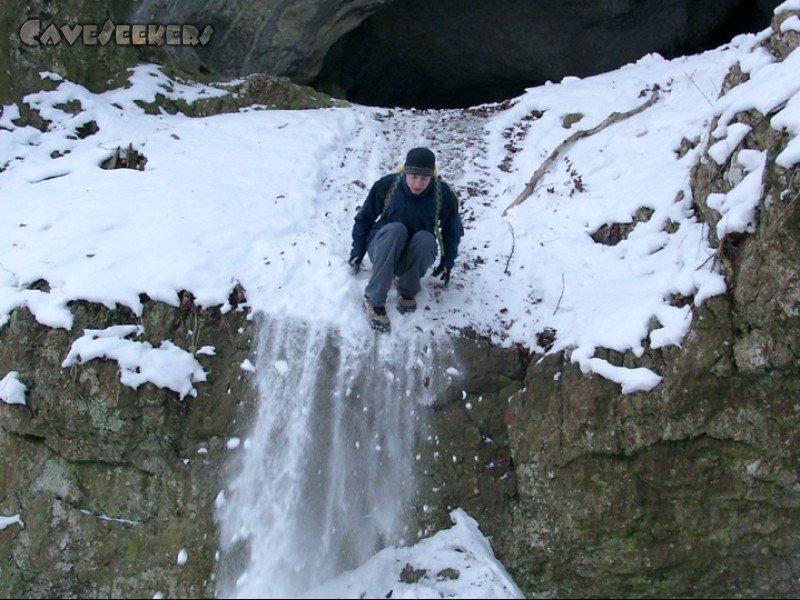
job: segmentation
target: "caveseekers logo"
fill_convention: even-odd
[[[109,19],[101,26],[94,24],[56,25],[51,23],[45,27],[39,19],[30,19],[22,25],[19,32],[20,40],[28,46],[56,46],[63,43],[72,46],[79,42],[86,46],[99,45],[104,46],[112,42],[117,45],[144,45],[159,46],[164,45],[205,46],[209,41],[214,30],[209,24],[201,31],[193,25],[124,24],[116,24]]]

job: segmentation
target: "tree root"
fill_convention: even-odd
[[[520,204],[532,194],[539,181],[560,155],[566,148],[578,140],[594,134],[604,129],[610,125],[619,122],[635,115],[647,109],[657,101],[659,88],[655,86],[651,96],[648,101],[638,107],[623,113],[614,112],[601,123],[593,128],[576,132],[560,143],[536,171],[520,195],[503,211],[502,216],[505,217],[510,209]]]

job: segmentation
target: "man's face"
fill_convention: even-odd
[[[427,176],[412,174],[406,174],[406,181],[409,188],[414,195],[420,195],[427,187],[431,180],[431,176]]]

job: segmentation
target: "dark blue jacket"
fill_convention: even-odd
[[[364,204],[355,217],[355,222],[353,227],[351,256],[363,257],[372,238],[379,229],[388,223],[401,222],[405,224],[410,236],[419,231],[426,230],[435,235],[436,199],[435,187],[440,184],[441,198],[439,214],[440,229],[444,254],[443,265],[451,271],[458,253],[459,242],[464,233],[463,225],[458,210],[458,200],[448,185],[443,181],[433,178],[427,188],[418,196],[413,195],[407,185],[403,172],[386,175],[378,180],[372,187]],[[398,176],[400,179],[385,215],[381,216],[387,196]]]

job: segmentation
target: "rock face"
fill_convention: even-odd
[[[721,0],[711,3],[701,0],[588,2],[541,0],[420,0],[338,0],[249,0],[185,2],[162,0],[113,3],[113,7],[75,0],[59,3],[58,9],[43,0],[8,0],[0,10],[0,25],[5,31],[0,44],[0,78],[0,100],[8,101],[38,85],[38,71],[47,69],[96,90],[118,72],[140,60],[169,61],[196,76],[241,77],[256,73],[289,77],[297,84],[310,85],[331,95],[364,104],[426,108],[467,106],[519,96],[523,89],[569,75],[582,77],[612,70],[654,51],[670,57],[720,45],[737,33],[764,29],[778,0]],[[101,27],[109,19],[119,24],[189,25],[213,30],[206,44],[119,45],[113,40],[106,45],[56,44],[27,45],[20,40],[20,27],[29,18],[38,18],[44,27],[94,23]]]
[[[24,526],[14,524],[0,531],[0,595],[7,597],[150,597],[159,590],[168,597],[213,597],[216,543],[213,502],[223,483],[227,439],[244,434],[253,405],[253,387],[239,366],[251,351],[252,328],[245,312],[195,308],[187,294],[176,308],[146,300],[140,320],[125,309],[110,310],[102,305],[74,303],[75,326],[72,331],[54,330],[37,324],[26,309],[15,311],[9,323],[0,330],[0,364],[6,373],[13,369],[29,384],[27,406],[0,403],[0,515],[22,515]],[[102,329],[114,323],[131,323],[141,320],[156,348],[166,338],[187,349],[213,343],[217,353],[204,367],[209,375],[202,394],[182,402],[175,393],[146,384],[135,390],[120,384],[117,365],[110,361],[95,361],[66,370],[60,365],[71,343],[85,329]],[[189,552],[185,563],[177,564],[181,549]]]
[[[705,203],[711,192],[728,192],[740,179],[739,152],[766,151],[767,163],[757,230],[752,234],[731,234],[718,241],[718,259],[728,280],[729,292],[705,302],[695,313],[692,330],[680,349],[648,350],[641,359],[608,351],[611,363],[629,366],[657,365],[664,382],[650,394],[620,395],[608,381],[586,376],[562,357],[552,356],[528,366],[524,391],[514,396],[506,415],[518,494],[512,526],[495,533],[496,549],[524,591],[567,597],[795,597],[800,591],[794,558],[800,546],[800,483],[797,460],[800,455],[800,341],[796,333],[800,328],[800,179],[797,166],[788,171],[774,162],[788,142],[787,133],[771,129],[768,116],[754,111],[737,114],[737,120],[753,128],[724,166],[707,159],[695,168],[692,184],[697,210],[713,233],[720,216]],[[800,34],[788,31],[767,41],[769,50],[780,59],[800,43]],[[732,72],[722,92],[743,81],[740,73]]]
[[[709,160],[698,165],[691,179],[696,210],[712,232],[720,216],[706,203],[710,193],[729,191],[739,178],[738,152],[757,149],[768,154],[756,232],[717,239],[719,262],[728,280],[728,294],[710,299],[695,311],[692,329],[680,348],[650,349],[641,357],[607,351],[606,359],[617,365],[653,367],[664,379],[652,393],[621,394],[616,384],[581,372],[566,356],[529,357],[519,350],[495,348],[479,340],[456,340],[466,375],[461,387],[474,399],[467,408],[461,398],[445,396],[431,411],[440,453],[475,459],[421,464],[425,490],[442,490],[420,498],[420,525],[430,532],[449,526],[448,511],[458,505],[476,518],[519,587],[530,597],[798,597],[797,555],[800,550],[800,338],[800,175],[774,163],[789,137],[769,126],[769,116],[750,111],[736,116],[752,128],[725,166]],[[79,301],[72,306],[76,325],[69,331],[44,328],[20,308],[0,331],[0,374],[15,370],[29,383],[28,406],[0,404],[0,515],[24,515],[24,523],[0,528],[0,596],[20,598],[67,597],[213,597],[217,542],[213,502],[225,478],[227,440],[245,434],[254,405],[253,386],[240,366],[251,352],[255,326],[237,296],[230,299],[233,310],[199,309],[186,292],[171,307],[145,299],[142,316]],[[145,384],[135,391],[121,384],[115,363],[96,361],[65,369],[60,364],[81,329],[135,322],[143,323],[153,346],[168,338],[186,350],[213,345],[217,355],[199,357],[209,376],[196,395],[181,401],[174,393]],[[780,35],[777,21],[767,47],[779,60],[800,45],[800,35],[790,30]],[[739,84],[743,75],[732,72],[722,92]]]
[[[72,45],[65,42],[55,45],[42,45],[30,46],[22,42],[20,31],[25,22],[31,19],[39,19],[44,28],[53,23],[57,26],[90,23],[101,24],[110,19],[119,22],[124,22],[130,6],[130,2],[108,3],[96,3],[79,0],[59,3],[57,8],[47,0],[8,0],[0,4],[0,96],[0,104],[18,101],[23,94],[40,89],[46,84],[38,74],[42,71],[50,71],[95,90],[103,89],[108,79],[141,60],[135,46],[118,46],[114,44],[85,46],[79,41]]]

